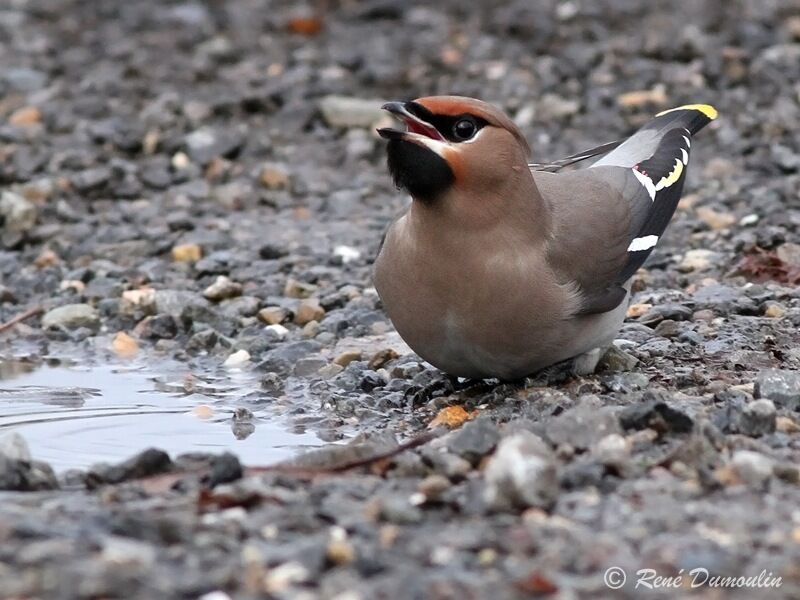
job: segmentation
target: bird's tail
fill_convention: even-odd
[[[657,114],[645,128],[654,128],[658,129],[675,126],[685,127],[693,136],[709,123],[717,118],[718,114],[717,110],[713,106],[706,104],[690,104],[663,111]]]
[[[717,117],[717,111],[710,105],[694,104],[679,107],[660,113],[627,140],[590,168],[613,178],[623,173],[625,182],[638,182],[639,185],[623,185],[623,194],[627,196],[633,211],[631,242],[628,251],[628,262],[619,277],[619,282],[625,282],[643,264],[667,226],[680,200],[689,162],[692,136]]]
[[[592,166],[619,166],[631,168],[639,164],[652,159],[657,159],[662,152],[673,150],[669,153],[673,155],[676,148],[671,148],[663,143],[665,137],[676,138],[679,142],[684,134],[687,138],[686,146],[690,145],[689,138],[695,134],[717,117],[717,111],[713,106],[705,104],[690,104],[667,110],[657,114],[654,118],[616,148],[597,162]]]

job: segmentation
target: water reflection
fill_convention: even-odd
[[[35,457],[50,462],[56,469],[83,468],[100,461],[111,462],[124,459],[148,447],[155,446],[172,453],[233,451],[247,464],[265,464],[294,455],[299,448],[320,445],[321,441],[313,432],[295,430],[275,409],[281,405],[260,388],[257,377],[243,372],[195,373],[183,364],[163,364],[156,373],[152,367],[141,365],[78,365],[0,359],[0,436],[7,431],[17,431],[26,439]]]

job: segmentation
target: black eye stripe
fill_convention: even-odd
[[[466,113],[454,116],[446,115],[437,115],[433,113],[420,104],[410,101],[407,105],[407,109],[418,117],[435,127],[448,141],[455,142],[460,142],[465,140],[454,137],[454,127],[457,122],[466,118],[470,119],[476,124],[476,133],[489,123],[486,120],[480,117]]]

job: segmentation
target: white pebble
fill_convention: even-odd
[[[427,496],[420,492],[414,492],[409,498],[409,503],[414,506],[419,506],[424,504],[427,500]]]
[[[361,252],[355,248],[345,245],[340,245],[335,247],[333,252],[335,256],[340,257],[345,264],[346,264],[361,257]]]
[[[239,350],[230,355],[224,362],[223,365],[226,367],[237,367],[241,366],[246,363],[250,360],[250,354],[245,350]]]
[[[756,224],[759,220],[759,215],[754,213],[752,214],[748,214],[741,218],[739,222],[740,226],[748,226]]]
[[[231,600],[230,596],[224,592],[220,591],[215,591],[202,595],[204,596],[200,596],[198,600]]]
[[[175,170],[181,170],[185,169],[189,166],[191,162],[189,158],[185,153],[181,152],[177,152],[171,159],[171,164]]]
[[[351,590],[348,590],[341,592],[331,598],[331,600],[363,600],[363,598],[357,591]]]
[[[566,21],[570,20],[574,17],[579,13],[579,7],[576,3],[571,1],[567,1],[562,3],[557,6],[556,11],[556,15],[560,21]]]
[[[269,570],[264,579],[266,591],[274,594],[284,592],[289,587],[295,584],[307,581],[309,577],[309,572],[302,564],[296,561],[290,561],[277,566]]]
[[[452,548],[445,546],[438,546],[431,551],[430,560],[433,564],[441,566],[449,564],[453,560],[455,553]]]
[[[18,432],[12,432],[0,438],[0,456],[4,456],[8,459],[28,461],[32,460],[32,456],[26,441]]]
[[[773,460],[769,457],[755,451],[743,450],[738,450],[734,454],[730,463],[744,483],[752,487],[758,487],[764,484],[771,477],[773,468]]]
[[[286,336],[289,330],[282,325],[278,324],[275,324],[264,327],[265,331],[270,331],[282,338]]]

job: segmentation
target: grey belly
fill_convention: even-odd
[[[466,337],[453,326],[444,328],[436,343],[427,347],[416,347],[412,340],[405,340],[420,356],[435,366],[450,374],[463,377],[478,378],[518,379],[535,373],[545,368],[611,343],[621,328],[627,308],[628,296],[612,311],[596,315],[585,316],[560,323],[556,326],[544,330],[533,327],[527,330],[520,330],[517,337],[512,333],[514,351],[489,351],[484,344],[466,341]]]

